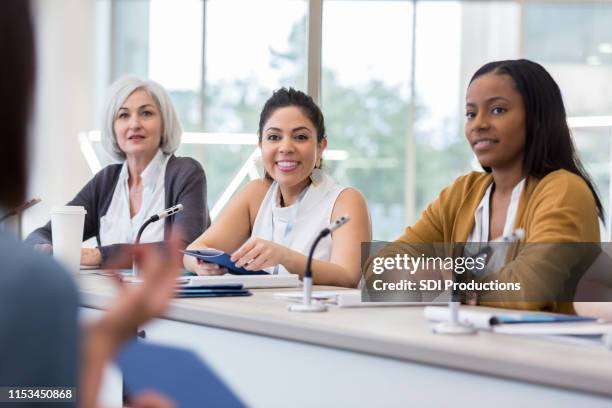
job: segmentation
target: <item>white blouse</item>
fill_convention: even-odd
[[[331,216],[336,200],[345,187],[338,186],[330,175],[323,171],[315,169],[317,181],[313,183],[303,192],[303,196],[292,205],[287,207],[280,207],[280,200],[278,183],[272,183],[261,205],[255,220],[251,236],[268,240],[278,243],[307,256],[314,240],[320,231],[331,223]],[[314,259],[329,261],[331,257],[332,238],[328,235],[320,241],[313,255]],[[271,273],[287,274],[288,272],[284,266],[274,267],[265,269]]]
[[[134,217],[130,217],[129,189],[128,182],[129,174],[126,161],[123,164],[111,202],[106,214],[100,220],[100,240],[102,246],[120,243],[131,243],[135,241],[138,231],[142,225],[150,216],[163,210],[165,203],[165,192],[164,183],[166,168],[170,156],[159,150],[141,175],[143,185],[142,202],[139,212]],[[164,222],[159,221],[149,225],[142,234],[140,242],[145,243],[162,241],[164,237]]]

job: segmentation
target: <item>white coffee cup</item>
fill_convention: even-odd
[[[84,221],[86,212],[83,206],[57,206],[52,209],[51,214],[53,253],[55,258],[70,272],[77,273],[80,268],[80,255],[83,238]]]

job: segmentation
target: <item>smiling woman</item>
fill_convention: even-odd
[[[509,60],[489,63],[480,68],[472,77],[466,96],[466,116],[465,133],[467,140],[485,172],[475,172],[459,177],[453,184],[442,191],[437,199],[430,204],[416,223],[406,229],[404,234],[393,244],[385,248],[379,256],[387,256],[401,250],[401,244],[455,242],[487,243],[502,237],[509,237],[517,228],[525,231],[524,241],[528,243],[591,243],[600,241],[598,216],[602,217],[602,206],[592,183],[576,155],[567,124],[565,110],[560,90],[554,80],[540,64],[526,60]],[[563,287],[575,278],[567,265],[550,264],[550,268],[531,268],[525,251],[518,253],[501,268],[479,279],[485,281],[519,282],[529,290],[541,289],[548,291],[555,287]],[[537,300],[537,295],[532,302],[497,302],[494,306],[571,311],[571,305]],[[545,283],[542,287],[534,288],[534,282]]]
[[[180,233],[184,247],[207,228],[210,223],[206,203],[206,181],[203,169],[197,161],[186,157],[177,157],[173,154],[180,144],[182,130],[171,101],[163,87],[155,82],[128,76],[119,79],[111,85],[105,112],[105,121],[102,133],[102,144],[111,156],[123,164],[109,165],[97,174],[77,195],[68,205],[83,206],[86,212],[83,240],[96,236],[98,248],[82,248],[81,253],[81,265],[103,265],[115,258],[123,245],[133,243],[140,227],[153,215],[180,203],[186,210],[174,216],[166,218],[164,223],[152,224],[142,235],[140,243],[152,243],[167,240],[176,232]],[[52,251],[51,226],[48,222],[44,227],[37,229],[26,239],[26,243],[41,251]]]
[[[522,177],[522,160],[525,148],[525,110],[521,95],[515,88],[513,81],[508,75],[498,75],[490,73],[482,76],[473,81],[468,89],[466,107],[466,118],[465,133],[468,140],[481,165],[488,168],[495,168],[497,173],[504,170]]]
[[[323,115],[311,97],[298,90],[281,88],[268,99],[260,115],[258,135],[265,172],[264,179],[253,181],[238,193],[211,227],[190,245],[188,249],[216,248],[232,254],[232,261],[248,270],[266,269],[272,273],[293,273],[302,276],[312,241],[321,230],[342,215],[349,214],[352,222],[322,240],[314,254],[312,267],[314,283],[353,287],[358,284],[360,277],[360,243],[371,240],[371,227],[366,201],[356,189],[339,187],[327,172],[321,168],[322,156],[327,144]],[[188,270],[205,275],[227,273],[226,269],[185,256],[184,263]]]

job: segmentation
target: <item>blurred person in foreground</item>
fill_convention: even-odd
[[[140,324],[164,311],[174,291],[175,278],[179,271],[180,258],[164,258],[150,248],[134,247],[133,254],[139,261],[144,274],[144,284],[119,288],[119,294],[102,318],[84,327],[78,325],[78,296],[73,280],[60,266],[47,256],[31,251],[12,237],[0,231],[0,257],[2,264],[0,275],[0,387],[77,387],[77,402],[56,403],[52,406],[71,406],[92,407],[96,405],[103,369],[121,345],[133,335]],[[2,115],[2,133],[5,137],[3,156],[0,162],[0,207],[11,208],[23,201],[27,176],[27,137],[35,74],[35,52],[29,2],[22,0],[5,0],[0,6],[0,58],[4,61],[0,66],[0,111]],[[167,399],[153,391],[135,397],[133,407],[170,407],[174,405]],[[174,237],[169,244],[171,253],[176,253],[180,243]]]

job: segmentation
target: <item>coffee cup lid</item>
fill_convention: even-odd
[[[54,208],[53,206],[51,213],[60,214],[87,214],[87,212],[83,206],[55,206]]]

